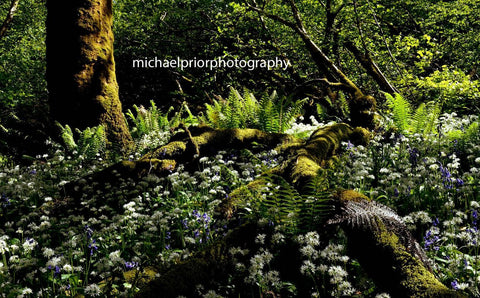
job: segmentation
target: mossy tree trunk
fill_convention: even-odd
[[[66,124],[80,129],[93,126],[101,125],[105,127],[110,147],[126,152],[131,147],[132,141],[122,112],[115,72],[112,23],[112,0],[47,0],[47,79],[51,117],[62,124]]]

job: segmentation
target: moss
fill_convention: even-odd
[[[368,130],[362,127],[356,127],[350,136],[350,141],[355,144],[358,145],[362,145],[364,146],[368,144],[372,138],[372,133]]]
[[[389,230],[381,218],[376,217],[376,225],[368,225],[368,224],[345,227],[352,255],[358,259],[362,266],[373,279],[380,290],[388,292],[393,297],[460,297],[461,295],[454,291],[449,289],[437,280],[433,274],[427,269],[421,261],[409,252],[397,233],[398,231]],[[342,196],[353,197],[357,200],[355,194],[351,192],[350,194],[344,192]]]
[[[118,86],[115,74],[115,64],[113,55],[112,6],[112,0],[90,1],[69,1],[67,6],[63,0],[52,0],[47,3],[49,13],[48,22],[47,49],[47,59],[48,81],[53,117],[60,122],[80,129],[93,126],[101,125],[105,126],[109,148],[126,154],[132,149],[134,145],[124,118],[118,92]]]
[[[352,201],[357,202],[365,200],[370,201],[370,198],[353,190],[341,190],[337,192],[335,196],[336,199],[341,202],[346,201]]]
[[[291,180],[293,184],[299,184],[303,185],[307,183],[311,179],[316,176],[318,172],[321,168],[316,162],[306,155],[299,155],[296,159],[295,165],[292,170],[290,175],[292,179]]]
[[[381,228],[377,235],[378,244],[385,250],[391,251],[393,260],[393,263],[399,265],[401,279],[399,282],[399,286],[404,288],[405,294],[409,297],[459,297],[459,294],[449,289],[437,280],[431,272],[427,270],[420,261],[407,252],[405,247],[400,242],[398,236],[391,232],[389,232],[383,224],[379,224],[380,228]]]
[[[135,284],[138,288],[144,286],[150,282],[155,279],[155,277],[158,272],[159,271],[155,268],[150,266],[145,268],[140,271],[135,269],[124,272],[123,276],[125,281],[131,284]]]
[[[147,160],[159,158],[173,158],[182,154],[186,151],[187,147],[186,143],[182,141],[173,141],[175,142],[171,142],[166,145],[162,146],[154,151],[147,154],[143,156],[140,160]]]
[[[247,223],[231,231],[222,239],[212,244],[202,251],[197,253],[187,260],[180,263],[166,272],[161,273],[161,276],[150,283],[139,292],[135,297],[177,297],[181,295],[189,297],[197,297],[196,288],[199,284],[207,287],[213,283],[223,280],[227,277],[227,270],[232,269],[231,257],[229,253],[229,248],[234,247],[251,247],[257,234],[257,226],[251,223]]]

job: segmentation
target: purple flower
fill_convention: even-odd
[[[125,262],[125,266],[127,270],[131,270],[132,269],[138,267],[138,262]]]
[[[420,154],[419,150],[416,148],[411,149],[409,148],[408,150],[410,155],[409,159],[411,163],[413,168],[417,167],[418,161]]]
[[[93,233],[93,229],[92,229],[87,225],[85,225],[84,229],[87,235],[87,238],[90,239],[92,237]]]
[[[456,180],[457,187],[463,186],[464,185],[464,181],[462,179],[458,178]]]
[[[94,252],[98,250],[98,246],[96,244],[96,240],[94,239],[92,239],[92,243],[89,244],[88,247],[90,250],[90,255],[91,257],[94,253]]]
[[[349,139],[348,141],[347,148],[346,149],[348,150],[353,148],[354,146],[350,141]]]
[[[394,197],[398,197],[399,196],[399,192],[398,188],[395,188],[394,191]]]
[[[458,290],[459,289],[457,280],[455,280],[451,282],[451,285],[454,290]]]
[[[6,208],[7,206],[11,205],[10,199],[4,194],[2,194],[0,200],[1,207]]]
[[[439,237],[439,236],[431,234],[433,233],[429,229],[424,237],[425,242],[424,247],[425,250],[430,250],[428,249],[433,248],[433,250],[438,251],[440,246],[436,245],[440,238]]]

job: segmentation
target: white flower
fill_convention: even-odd
[[[8,236],[2,236],[0,239],[0,253],[3,254],[4,254],[9,251],[9,248],[7,242],[6,244],[6,239],[8,239]]]
[[[85,293],[92,296],[100,296],[101,292],[101,290],[99,286],[95,284],[89,284],[85,289]]]
[[[285,240],[285,236],[283,234],[279,233],[275,233],[272,237],[272,240],[271,240],[273,244],[280,244],[284,242]]]
[[[53,256],[55,254],[53,249],[45,247],[42,250],[43,255],[45,258],[49,258]]]
[[[333,284],[337,284],[341,282],[348,274],[342,267],[338,266],[331,266],[328,270],[328,274],[329,274],[331,278],[330,281]]]
[[[208,291],[206,294],[203,295],[204,298],[220,298],[224,297],[218,294],[213,290]]]
[[[27,239],[23,244],[23,249],[28,253],[32,251],[38,243],[35,240],[31,238],[27,238]]]
[[[46,263],[47,267],[51,266],[52,268],[56,266],[60,265],[61,261],[62,261],[61,257],[55,257],[51,259]]]
[[[300,268],[300,272],[305,275],[314,274],[315,272],[315,264],[309,260],[305,260],[301,266]]]
[[[318,246],[320,243],[319,237],[318,233],[314,232],[310,232],[305,235],[305,241],[307,245],[314,246]]]
[[[123,259],[120,256],[120,250],[117,250],[109,254],[109,259],[113,264],[118,263],[123,263]]]
[[[257,236],[255,240],[255,243],[258,244],[262,245],[265,244],[265,240],[266,236],[265,234],[261,234],[257,235]]]

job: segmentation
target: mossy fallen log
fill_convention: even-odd
[[[351,256],[355,257],[380,289],[389,293],[391,297],[463,297],[463,295],[448,288],[435,278],[431,270],[429,261],[422,249],[413,237],[402,220],[393,210],[366,197],[354,191],[340,191],[336,196],[336,215],[330,220],[328,224],[340,224],[347,236],[349,249]]]
[[[335,196],[333,201],[336,208],[335,214],[327,225],[339,224],[346,232],[352,253],[371,276],[378,286],[395,297],[457,297],[461,296],[438,281],[429,269],[428,262],[423,252],[397,214],[385,206],[371,201],[366,197],[353,191],[342,191]],[[300,191],[318,172],[328,159],[338,151],[342,141],[351,141],[362,144],[367,143],[370,136],[369,132],[361,128],[354,129],[347,124],[339,124],[316,130],[308,140],[302,143],[287,142],[278,148],[286,156],[286,161],[270,172],[282,176]],[[166,297],[193,294],[197,285],[207,282],[216,276],[222,276],[225,272],[228,248],[235,244],[232,239],[246,243],[251,242],[253,230],[247,232],[236,230],[224,239],[193,256],[187,261],[173,268],[151,283],[139,293],[137,297],[155,297],[160,293]],[[212,130],[197,142],[201,152],[210,145],[219,145],[214,149],[226,148],[218,144],[219,140],[225,141],[229,146],[242,141],[261,141],[257,135],[247,131],[237,130],[225,138],[225,130],[216,135]],[[235,193],[244,191],[240,188],[233,191],[229,201],[225,202],[222,212],[231,214],[235,213]],[[185,158],[186,150],[180,152],[175,150],[169,151],[164,148],[149,157],[158,157],[159,153],[170,158],[180,157]],[[243,188],[251,190],[261,188],[264,183],[262,176]],[[319,225],[318,230],[328,227]],[[262,140],[269,140],[268,136]]]

